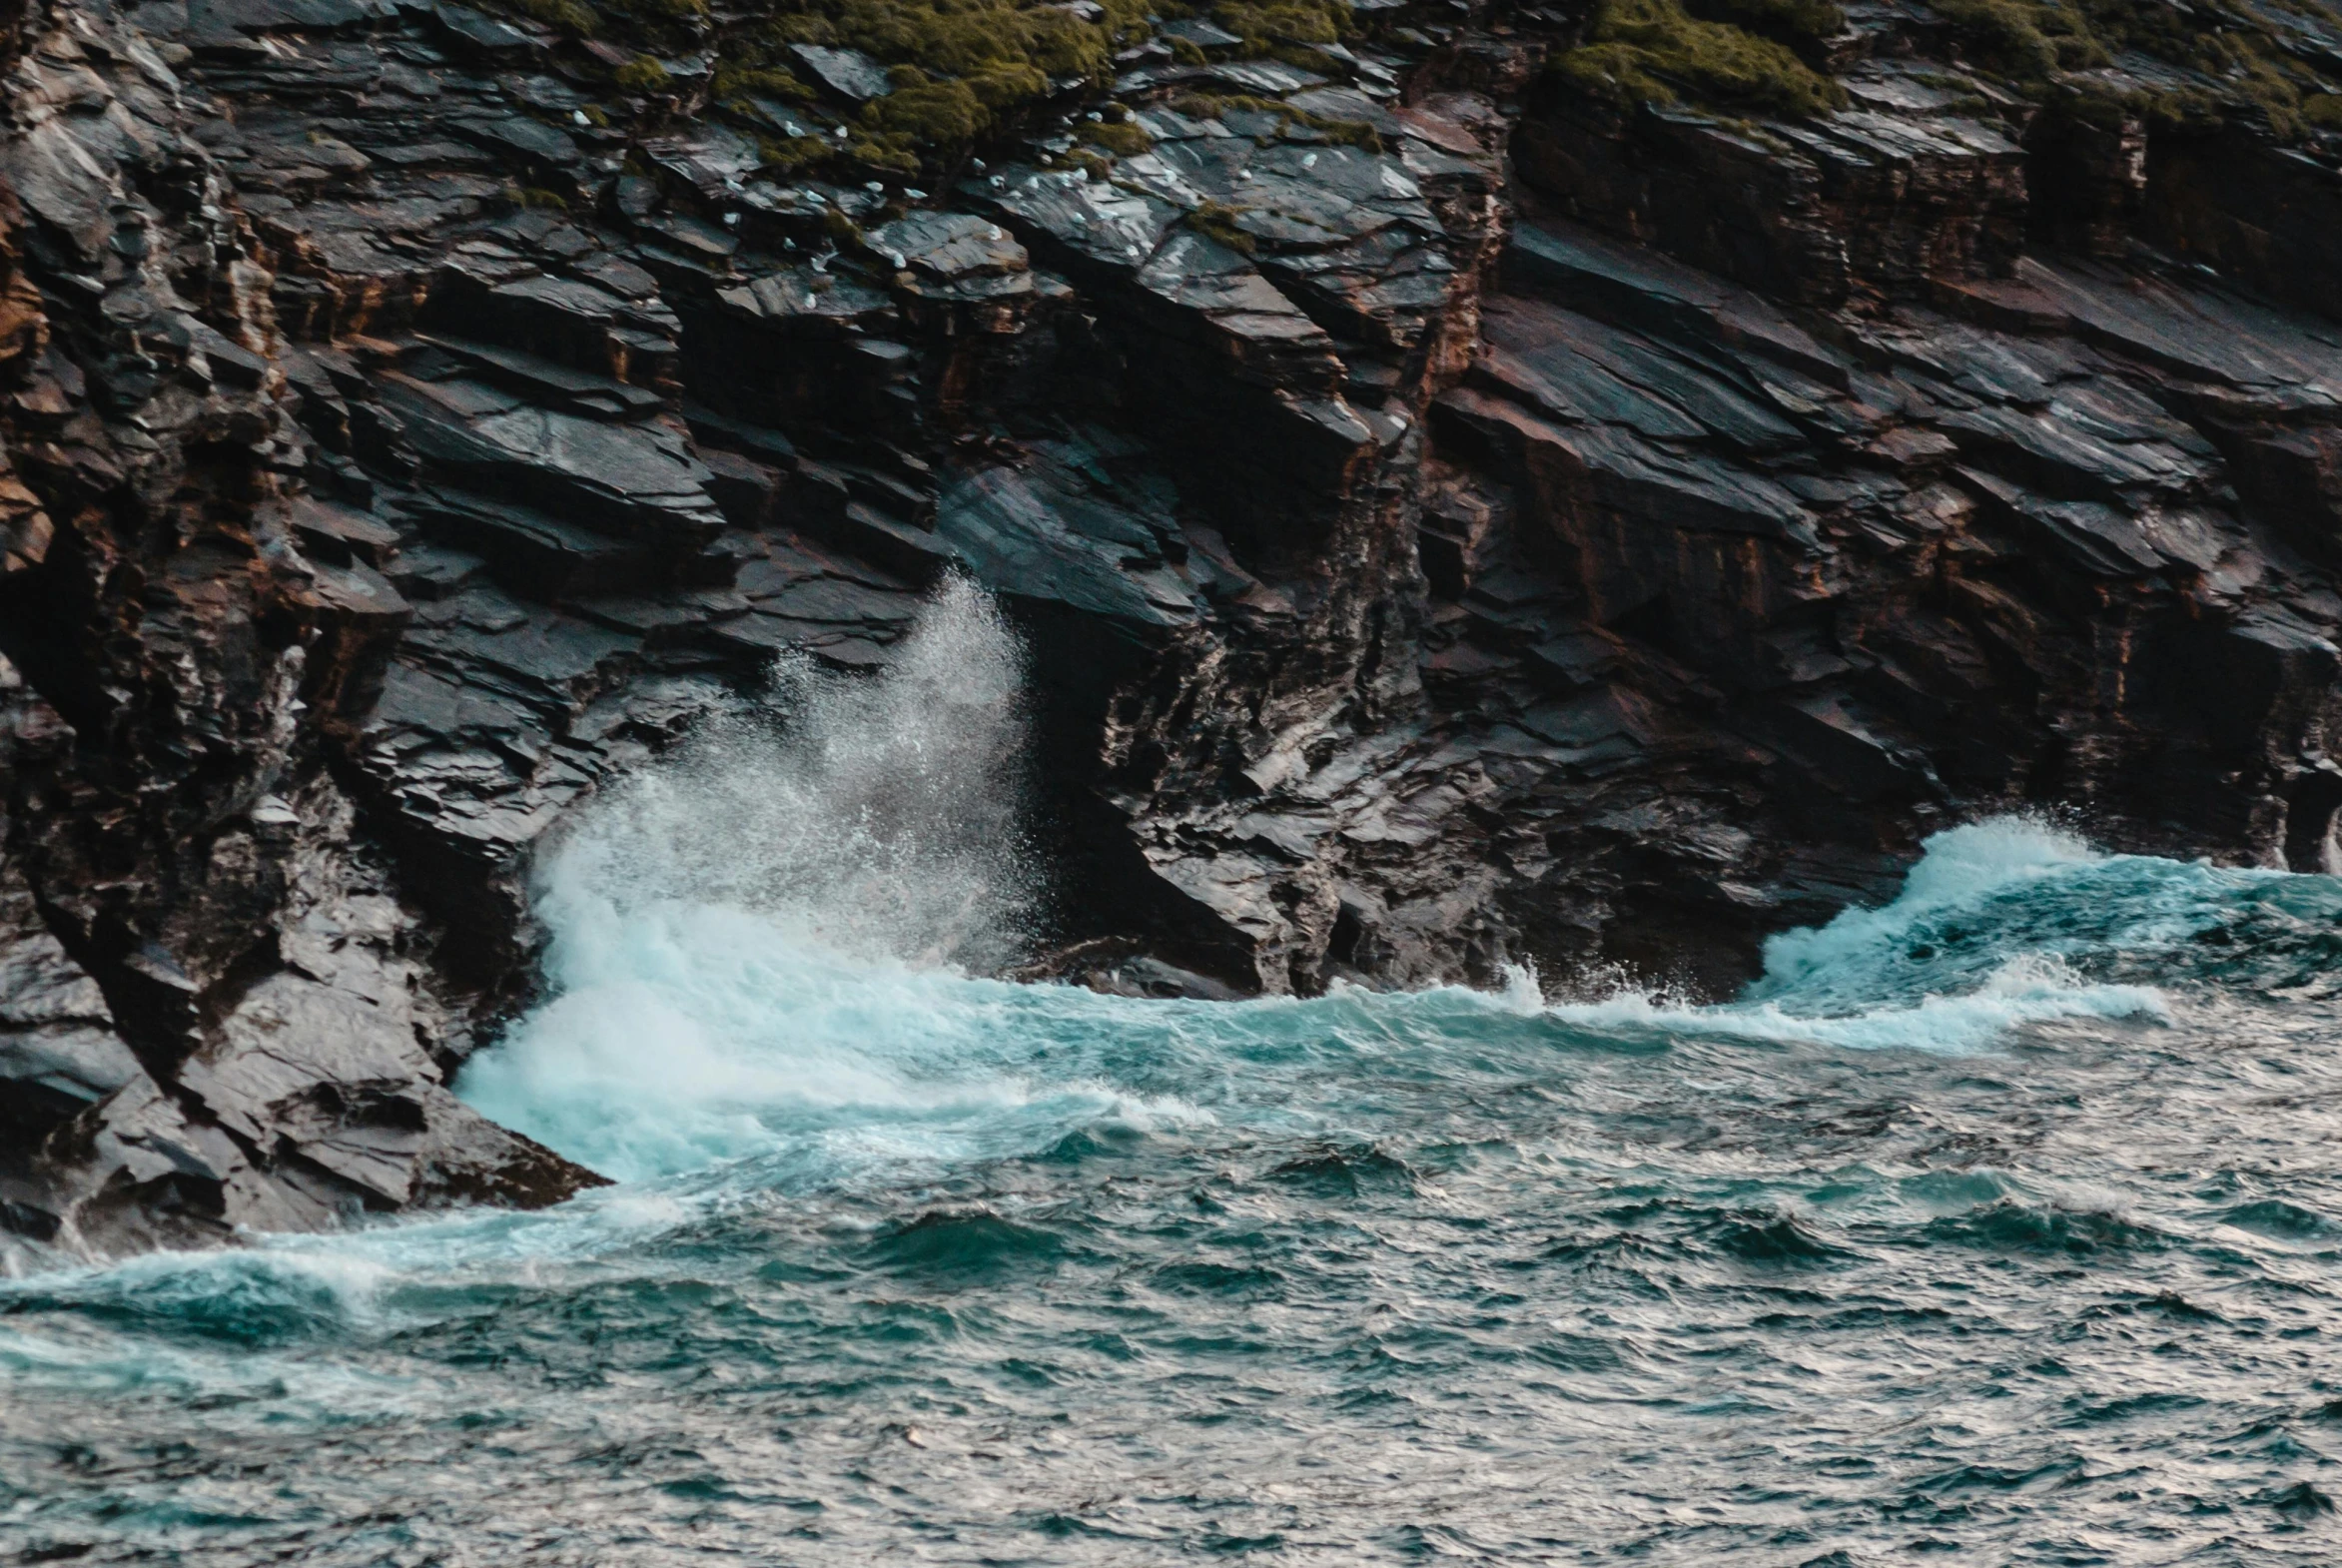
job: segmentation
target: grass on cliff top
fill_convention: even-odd
[[[2342,129],[2342,95],[2289,36],[2288,16],[2342,28],[2342,10],[2330,0],[1934,0],[1964,65],[2022,95],[2092,118],[2141,113],[2170,121],[2208,122],[2240,111],[2260,115],[2280,138],[2295,139],[2311,128]],[[1845,92],[1825,74],[1824,41],[1844,30],[1845,17],[1833,0],[1601,0],[1581,46],[1556,57],[1554,73],[1583,90],[1621,105],[1684,102],[1723,113],[1809,117],[1843,105]],[[2111,64],[2132,51],[2205,77],[2200,88],[2114,96],[2072,74]]]
[[[1585,91],[1619,104],[1690,102],[1733,112],[1808,118],[1844,104],[1845,90],[1800,59],[1788,45],[1731,22],[1694,17],[1679,0],[1602,0],[1582,45],[1558,57],[1554,70]],[[1821,25],[1838,20],[1835,7],[1799,4],[1791,0],[1769,6],[1745,0],[1741,8],[1752,22],[1787,29],[1792,18]]]
[[[2325,0],[2194,0],[2184,9],[2165,0],[1936,0],[1971,65],[2032,97],[2067,99],[2088,113],[2135,112],[2170,120],[2211,120],[2239,107],[2258,111],[2280,138],[2295,139],[2312,125],[2336,123],[2335,85],[2293,49],[2283,13],[2342,29],[2342,12]],[[2063,75],[2110,64],[2129,51],[2211,78],[2204,88],[2140,94],[2118,101],[2065,83]]]

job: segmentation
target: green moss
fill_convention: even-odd
[[[1349,121],[1311,115],[1305,117],[1305,124],[1327,136],[1329,140],[1357,147],[1368,152],[1377,153],[1383,151],[1380,135],[1370,123],[1359,121]]]
[[[846,147],[854,161],[867,168],[908,178],[919,174],[923,166],[921,144],[907,134],[856,130]]]
[[[2106,63],[2110,56],[2090,27],[2088,16],[2079,3],[2062,0],[1940,0],[1936,8],[1951,25],[1969,63],[2014,82],[2044,82],[2060,71],[2079,70]]]
[[[1671,103],[1684,99],[1720,109],[1808,118],[1845,103],[1844,90],[1800,61],[1787,47],[1732,24],[1693,17],[1677,0],[1603,0],[1587,33],[1588,42],[1558,57],[1552,69],[1582,89],[1620,104]]]
[[[1280,45],[1321,45],[1337,43],[1355,29],[1347,0],[1282,0],[1278,3],[1256,4],[1232,0],[1215,8],[1211,20],[1243,40],[1247,53],[1267,54]]]
[[[1837,36],[1846,28],[1845,12],[1831,0],[1687,0],[1687,7],[1697,18],[1730,25],[1792,45],[1808,41],[1817,42]]]
[[[788,70],[770,67],[727,64],[718,65],[711,84],[711,95],[718,100],[758,96],[795,102],[811,101],[813,91]]]
[[[789,138],[760,137],[759,145],[765,164],[786,174],[793,174],[811,170],[834,156],[838,149],[831,139],[818,136],[800,136]]]
[[[1091,23],[1041,0],[782,0],[782,7],[723,30],[714,91],[717,101],[753,96],[810,101],[819,97],[796,71],[790,47],[803,44],[860,49],[887,65],[894,91],[860,110],[849,150],[855,158],[886,172],[948,171],[980,140],[1003,133],[1053,98],[1052,82],[1075,78],[1102,88],[1112,75],[1114,51],[1149,35],[1147,0],[1102,0],[1104,20]]]
[[[2165,124],[2208,124],[2242,114],[2258,119],[2283,139],[2335,124],[2336,110],[2323,106],[2340,84],[2313,55],[2300,49],[2280,11],[2342,22],[2334,0],[1931,0],[1947,24],[1958,63],[2020,96],[2092,123],[2144,116]],[[1686,101],[1724,115],[1812,115],[1844,103],[1843,90],[1805,62],[1827,60],[1824,44],[1845,26],[1833,0],[1601,0],[1581,46],[1558,57],[1551,68],[1557,78],[1620,105]],[[2135,52],[2203,76],[2202,85],[2115,94],[2089,73]],[[1972,92],[1951,107],[1960,113],[1990,115],[1993,104]]]
[[[1060,169],[1079,170],[1094,179],[1104,181],[1112,175],[1113,166],[1110,160],[1085,148],[1077,147],[1061,155],[1044,161],[1044,167]]]
[[[1029,103],[1040,99],[1048,93],[1048,81],[1035,66],[1009,63],[994,66],[978,71],[967,78],[968,84],[979,100],[997,117],[1005,117]]]
[[[584,38],[595,36],[600,27],[600,17],[576,0],[514,0],[515,8],[521,13],[570,36]]]
[[[1013,0],[802,0],[762,24],[762,35],[775,45],[806,43],[862,49],[887,64],[915,67],[929,76],[969,79],[1010,68],[1041,77],[1075,76],[1103,81],[1111,70],[1112,54],[1126,35],[1134,39],[1146,33],[1147,0],[1101,0],[1107,16],[1093,24],[1047,4],[1020,4]]]
[[[2305,99],[2301,111],[2303,120],[2310,126],[2324,130],[2342,130],[2342,95],[2322,93]]]
[[[861,116],[862,126],[873,135],[906,139],[912,144],[940,148],[964,147],[973,141],[989,122],[989,112],[968,84],[960,81],[928,82],[923,78],[865,106]]]
[[[1256,238],[1236,227],[1235,222],[1243,210],[1206,199],[1197,209],[1186,215],[1184,221],[1188,227],[1223,246],[1244,255],[1251,255],[1256,247]]]
[[[2210,123],[2238,111],[2255,114],[2280,138],[2296,138],[2313,125],[2303,106],[2332,88],[2316,68],[2295,52],[2285,25],[2246,0],[2197,0],[2186,10],[2159,0],[1939,0],[1938,8],[1953,25],[1955,39],[1968,62],[2028,96],[2053,99],[2072,92],[2062,75],[2108,63],[2132,51],[2211,78],[2205,86],[2131,94],[2119,101],[2123,111],[2169,123]],[[2326,0],[2276,0],[2281,8],[2335,22],[2342,17]]]
[[[1079,138],[1121,158],[1137,157],[1151,150],[1153,140],[1137,125],[1128,121],[1083,122],[1076,128]]]
[[[1230,110],[1269,114],[1277,117],[1279,134],[1287,134],[1297,125],[1316,131],[1331,141],[1379,153],[1382,149],[1380,137],[1371,124],[1322,116],[1295,109],[1284,102],[1247,95],[1223,95],[1192,92],[1181,94],[1171,101],[1170,108],[1185,117],[1198,120],[1213,119]]]
[[[668,86],[670,78],[663,66],[654,58],[648,55],[640,55],[613,74],[614,85],[622,91],[631,94],[642,95],[657,92]]]

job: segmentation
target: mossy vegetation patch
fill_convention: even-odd
[[[1324,64],[1318,49],[1340,43],[1356,33],[1356,25],[1348,0],[1278,0],[1270,5],[1228,0],[1211,11],[1211,22],[1241,39],[1240,54],[1249,57],[1278,59],[1306,68]]]
[[[719,105],[759,97],[840,114],[848,134],[844,140],[810,145],[872,168],[905,175],[954,165],[976,144],[1062,92],[1103,85],[1112,72],[1113,53],[1150,33],[1144,0],[1101,0],[1096,16],[1045,4],[1021,4],[1016,0],[799,0],[727,32],[719,43],[719,68],[712,95]],[[859,50],[889,67],[890,91],[853,110],[826,100],[798,68],[792,52],[799,45]]]
[[[1937,8],[1952,22],[1963,56],[1973,65],[2033,98],[2101,101],[2099,106],[2180,122],[2216,119],[2239,109],[2260,114],[2275,134],[2288,141],[2328,122],[2332,111],[2312,108],[2337,86],[2296,44],[2288,16],[2342,29],[2342,12],[2326,0],[2276,0],[2265,6],[2242,0],[2191,0],[2185,9],[2166,0],[1937,0]],[[2065,80],[2070,74],[2112,65],[2131,52],[2198,75],[2200,86],[2111,95],[2092,83]]]
[[[1833,0],[1687,0],[1686,9],[1697,19],[1732,25],[1789,46],[1811,65],[1821,58],[1818,45],[1845,32],[1848,23],[1843,9]]]
[[[595,36],[601,30],[602,18],[578,0],[514,0],[514,8],[523,14],[569,36],[583,38]]]
[[[1206,200],[1185,216],[1184,221],[1187,227],[1228,249],[1247,256],[1254,253],[1257,243],[1255,237],[1236,226],[1243,210],[1211,200]]]
[[[1171,99],[1170,107],[1180,115],[1195,120],[1217,119],[1232,111],[1273,115],[1279,137],[1290,136],[1296,126],[1316,132],[1328,141],[1355,146],[1374,154],[1383,151],[1379,134],[1370,123],[1335,118],[1304,111],[1282,101],[1247,95],[1228,95],[1188,92]]]
[[[1152,149],[1153,143],[1146,131],[1130,119],[1122,106],[1116,105],[1076,126],[1078,139],[1119,158],[1140,157]]]
[[[1102,79],[1108,72],[1119,39],[1148,32],[1145,0],[1099,0],[1101,19],[1094,22],[1056,6],[1004,0],[796,0],[754,25],[742,46],[809,44],[862,50],[889,66],[912,67],[930,78],[966,81],[981,100],[1045,90],[1047,79]]]
[[[1204,14],[1236,39],[1227,53],[1326,68],[1323,51],[1357,35],[1350,0],[1227,0],[1215,7],[1161,0],[788,0],[748,10],[710,8],[709,0],[492,0],[568,36],[634,51],[635,58],[608,73],[613,94],[636,100],[672,100],[679,112],[726,111],[764,140],[776,163],[795,173],[829,163],[903,174],[948,172],[989,139],[1032,127],[1048,110],[1102,98],[1117,72],[1116,54],[1151,40],[1162,20]],[[889,71],[890,91],[858,104],[840,99],[797,52],[802,46],[859,51]],[[1072,127],[1084,147],[1099,154],[1130,158],[1147,150],[1146,134],[1117,112]],[[1371,127],[1310,123],[1331,139],[1374,146]],[[662,63],[713,55],[709,77],[671,78]],[[1827,4],[1829,0],[1717,0],[1722,3],[1795,7]],[[1174,57],[1203,59],[1191,43],[1172,39]],[[1310,119],[1284,111],[1288,124]]]
[[[1805,63],[1789,46],[1731,22],[1696,17],[1678,0],[1601,0],[1582,45],[1558,57],[1553,70],[1580,89],[1623,106],[1684,101],[1741,114],[1757,113],[1796,118],[1810,117],[1845,104],[1846,94],[1837,83]],[[1804,8],[1785,2],[1772,10],[1805,15]]]
[[[667,87],[670,82],[669,74],[658,60],[646,54],[640,55],[614,72],[612,80],[615,87],[625,93],[641,95],[657,92]]]
[[[1931,0],[1961,65],[1991,83],[2084,119],[2144,115],[2168,122],[2211,122],[2240,112],[2259,117],[2282,140],[2342,126],[2342,70],[2328,76],[2320,55],[2295,36],[2299,20],[2342,32],[2342,9],[2332,0]],[[1844,105],[1845,92],[1829,75],[1830,41],[1846,32],[1846,15],[1835,0],[1600,0],[1581,45],[1554,59],[1556,77],[1622,106],[1684,103],[1732,116],[1810,117]],[[2127,90],[2107,86],[2108,68],[2135,54],[2192,75],[2193,86]]]
[[[767,137],[794,120],[802,132],[771,143],[785,168],[805,170],[827,161],[901,173],[952,168],[976,144],[1058,98],[1096,96],[1112,80],[1114,54],[1153,35],[1149,0],[1095,0],[1094,6],[1069,7],[1040,0],[791,0],[747,14],[709,12],[707,0],[501,0],[502,5],[576,39],[602,39],[638,53],[608,77],[613,93],[639,99],[684,93],[659,60],[715,56],[703,93],[681,103],[687,112],[705,105],[732,112]],[[889,91],[859,106],[829,95],[795,52],[802,45],[863,52],[889,69]],[[1271,32],[1331,36],[1320,22],[1305,27],[1282,14],[1335,5],[1338,0],[1300,0],[1277,8]]]

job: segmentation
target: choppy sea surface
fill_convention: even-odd
[[[2056,827],[2004,818],[1940,834],[1894,903],[1775,941],[1763,980],[1732,1004],[1691,1008],[1637,991],[1556,1003],[1535,985],[1230,1004],[1143,1001],[969,977],[988,944],[1013,944],[1034,881],[1013,825],[1017,653],[981,599],[954,589],[893,679],[852,685],[785,670],[776,723],[749,712],[607,801],[545,866],[552,999],[464,1074],[469,1101],[619,1180],[540,1214],[481,1212],[95,1266],[18,1253],[0,1287],[0,1560],[217,1564],[1143,1564],[1222,1557],[1267,1563],[2331,1564],[2342,1560],[2342,880],[2102,854]]]

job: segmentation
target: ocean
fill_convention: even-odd
[[[990,979],[1041,919],[1048,874],[1018,824],[1019,652],[982,595],[956,587],[927,615],[889,678],[855,680],[786,665],[774,690],[601,799],[539,861],[547,1000],[463,1071],[461,1096],[616,1181],[542,1213],[471,1211],[97,1265],[18,1248],[0,1279],[0,1560],[211,1564],[1151,1564],[1226,1558],[1268,1563],[2328,1564],[2342,1560],[2342,880],[2099,852],[2070,827],[2023,817],[1968,822],[1933,837],[1895,901],[1772,941],[1762,978],[1736,1001],[1702,1007],[1600,977],[1232,1003],[1142,1000]]]

